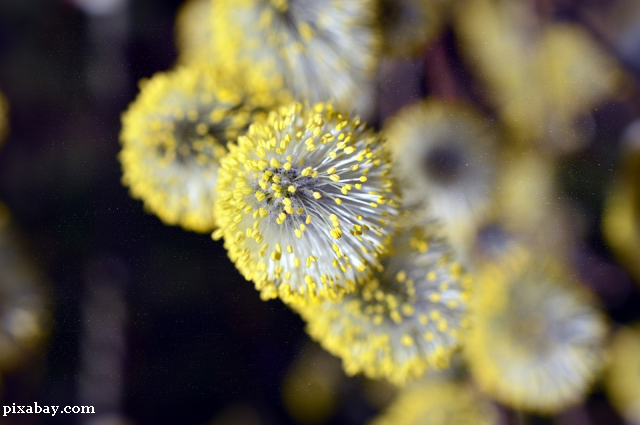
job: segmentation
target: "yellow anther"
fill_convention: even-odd
[[[448,328],[448,324],[446,320],[444,319],[443,319],[438,323],[437,328],[439,332],[446,332]]]
[[[405,316],[411,316],[413,315],[415,311],[413,307],[409,304],[403,304],[402,307],[402,311]]]

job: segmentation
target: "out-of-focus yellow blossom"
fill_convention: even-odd
[[[321,299],[339,299],[344,293],[354,291],[357,280],[365,277],[379,265],[379,255],[387,250],[398,211],[390,170],[391,166],[389,155],[381,138],[361,122],[337,111],[330,105],[320,103],[308,108],[295,104],[272,111],[267,122],[251,124],[248,134],[239,138],[238,143],[229,145],[230,153],[221,160],[214,211],[220,227],[214,234],[214,238],[223,238],[231,259],[245,278],[254,282],[264,300],[278,296],[287,303],[301,303]]]
[[[339,402],[339,386],[344,378],[339,360],[320,348],[315,344],[308,344],[285,375],[282,385],[282,393],[283,403],[288,413],[299,424],[312,424],[325,423],[333,414]]]
[[[1,146],[8,132],[9,128],[9,117],[8,119],[9,108],[7,100],[1,91],[0,93],[0,146]]]
[[[528,230],[532,227],[537,227],[548,217],[552,202],[557,196],[555,192],[555,172],[553,163],[544,157],[533,152],[522,152],[510,150],[503,151],[498,166],[495,209],[505,223],[517,230]]]
[[[384,261],[384,270],[375,274],[370,280],[359,285],[355,292],[347,295],[339,302],[327,302],[300,310],[301,315],[307,322],[307,332],[331,353],[342,358],[345,371],[350,375],[361,373],[368,377],[376,379],[383,378],[400,385],[423,376],[427,370],[437,370],[448,366],[451,355],[460,345],[468,324],[468,304],[472,282],[470,277],[455,260],[447,244],[428,231],[403,229],[394,239],[393,251]]]
[[[624,75],[613,59],[606,54],[583,28],[577,25],[562,23],[547,23],[536,17],[534,2],[519,1],[465,0],[458,4],[455,21],[461,49],[467,60],[476,67],[488,89],[487,95],[494,104],[514,139],[524,144],[545,143],[557,151],[574,149],[585,143],[584,136],[578,126],[578,121],[600,103],[619,92]]]
[[[604,343],[607,327],[603,317],[596,307],[590,295],[569,273],[556,263],[532,258],[526,250],[518,250],[508,259],[510,264],[488,263],[478,276],[472,329],[465,351],[473,376],[481,388],[501,402],[514,408],[546,414],[552,414],[581,401],[604,364]]]
[[[438,100],[428,100],[401,110],[383,129],[383,134],[387,138],[394,163],[394,171],[401,182],[403,201],[406,208],[416,211],[429,211],[422,216],[414,215],[413,219],[419,221],[423,218],[428,221],[433,217],[442,222],[444,233],[456,249],[463,249],[471,243],[478,225],[488,212],[492,197],[497,137],[489,121],[469,107],[458,105],[450,105]]]
[[[544,84],[542,88],[547,106],[553,114],[563,117],[577,118],[581,112],[591,110],[604,100],[614,95],[618,89],[622,75],[613,60],[591,37],[586,30],[578,25],[562,24],[548,24],[540,35],[538,56],[535,70],[539,75],[539,81]]]
[[[218,65],[217,57],[213,54],[212,37],[213,37],[212,16],[213,0],[186,0],[181,6],[178,12],[175,25],[175,34],[178,53],[178,63],[186,65],[195,64],[203,64]]]
[[[386,55],[405,57],[417,56],[433,38],[435,38],[443,27],[444,22],[445,6],[448,0],[379,0],[379,13],[382,30],[383,51]]]
[[[548,158],[533,151],[523,151],[515,149],[508,149],[501,152],[496,181],[495,192],[490,219],[481,226],[480,232],[487,227],[497,225],[507,233],[515,235],[527,243],[540,249],[549,250],[555,254],[563,256],[571,252],[581,228],[580,223],[558,193],[555,182],[555,166]]]
[[[157,74],[141,84],[141,92],[122,117],[123,126],[120,138],[122,149],[119,157],[123,168],[123,183],[130,188],[131,196],[144,201],[145,207],[167,224],[180,225],[186,229],[201,232],[210,232],[216,227],[212,208],[215,195],[215,186],[220,158],[226,154],[225,142],[235,139],[247,129],[250,122],[264,115],[260,108],[268,102],[254,93],[250,96],[229,78],[222,78],[220,73],[208,67],[192,67]]]
[[[231,73],[240,70],[248,72],[248,79],[271,90],[286,88],[297,100],[311,103],[333,101],[337,108],[346,112],[369,113],[373,102],[374,79],[380,47],[380,36],[376,22],[376,0],[352,0],[348,1],[328,0],[309,1],[299,0],[218,0],[213,3],[214,52],[217,61],[229,67]]]
[[[608,368],[605,380],[608,395],[612,403],[625,418],[633,424],[640,423],[640,323],[636,323],[630,327],[621,328],[614,337],[611,350],[611,362]]]
[[[497,410],[488,400],[484,399],[468,383],[435,380],[425,382],[405,388],[385,413],[371,422],[371,425],[451,425],[455,424],[476,425],[495,425],[499,423],[499,418]]]
[[[0,202],[0,316],[2,320],[0,324],[0,370],[7,370],[17,366],[24,360],[28,353],[34,354],[37,348],[41,345],[46,337],[49,325],[50,315],[46,293],[42,279],[37,272],[35,266],[29,261],[29,257],[18,236],[12,227],[10,215],[6,206]]]
[[[640,121],[636,121],[628,127],[623,139],[620,171],[613,186],[606,204],[603,219],[603,228],[604,236],[619,260],[633,276],[640,285]]]

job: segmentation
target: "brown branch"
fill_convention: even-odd
[[[452,100],[459,99],[461,91],[446,51],[444,38],[440,36],[426,51],[424,57],[425,82],[433,95],[446,100]]]

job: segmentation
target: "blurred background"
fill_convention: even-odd
[[[120,181],[119,147],[120,116],[137,94],[139,79],[173,67],[177,57],[174,27],[180,0],[0,0],[0,87],[10,106],[10,131],[0,153],[0,201],[4,203],[1,223],[12,228],[8,246],[19,247],[19,259],[6,264],[28,269],[30,281],[38,281],[26,296],[32,303],[20,311],[46,319],[38,326],[24,319],[18,333],[37,334],[38,340],[2,363],[2,405],[93,405],[96,415],[17,415],[0,419],[0,424],[291,424],[295,423],[364,424],[393,400],[394,388],[359,378],[345,378],[338,361],[309,340],[301,320],[278,301],[263,302],[227,258],[221,243],[202,235],[167,226],[132,199]],[[581,26],[607,56],[609,66],[623,70],[620,86],[588,109],[575,114],[571,126],[580,136],[559,138],[540,149],[557,163],[555,179],[560,197],[571,205],[573,217],[566,225],[579,236],[568,255],[583,281],[594,290],[612,321],[623,325],[640,319],[640,291],[627,264],[617,262],[601,231],[602,214],[623,159],[621,144],[629,125],[640,116],[640,7],[635,0],[532,0],[539,20],[571,22]],[[402,107],[426,96],[471,101],[495,123],[510,128],[510,120],[501,112],[482,64],[468,54],[474,43],[464,42],[466,31],[473,31],[473,23],[464,23],[459,11],[440,17],[441,25],[412,59],[382,58],[378,71],[375,116],[369,121],[377,128]],[[551,418],[527,417],[531,424],[624,424],[598,386],[582,408]],[[12,310],[14,291],[4,289],[3,312]],[[521,423],[523,418],[502,408],[504,423]],[[511,59],[491,58],[498,66],[507,66]],[[529,129],[507,130],[516,138]]]

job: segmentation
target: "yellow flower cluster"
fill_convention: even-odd
[[[429,99],[403,109],[384,126],[383,133],[388,140],[396,174],[401,182],[404,206],[413,211],[427,211],[426,217],[421,220],[423,224],[434,218],[441,221],[449,241],[457,248],[468,245],[472,239],[478,225],[487,213],[492,197],[495,169],[497,136],[487,120],[470,107],[457,104],[453,105],[433,99]]]
[[[326,302],[300,309],[301,314],[307,321],[308,333],[330,352],[342,358],[345,370],[349,374],[363,373],[370,378],[378,379],[383,378],[400,385],[423,376],[428,369],[436,370],[447,367],[453,351],[460,347],[463,335],[470,324],[467,313],[472,281],[470,277],[455,260],[452,252],[445,242],[433,236],[431,231],[418,229],[402,229],[394,238],[393,249],[384,261],[384,269],[375,274],[338,302]]]
[[[551,414],[580,401],[603,364],[606,324],[592,300],[561,263],[564,236],[552,222],[558,218],[552,160],[544,152],[529,153],[531,146],[555,139],[560,150],[574,146],[573,123],[618,89],[622,74],[581,29],[573,25],[530,21],[527,2],[463,0],[453,26],[467,59],[475,65],[488,90],[487,97],[507,130],[505,138],[494,121],[465,103],[427,99],[403,109],[377,133],[361,114],[375,109],[374,78],[380,55],[411,56],[424,47],[444,25],[445,0],[327,0],[191,0],[182,7],[176,26],[180,67],[145,80],[138,97],[123,116],[121,159],[124,185],[165,223],[200,232],[211,232],[214,240],[222,240],[229,257],[245,279],[253,283],[263,299],[279,298],[305,319],[307,332],[325,349],[340,358],[347,374],[361,374],[402,386],[430,375],[453,376],[457,371],[437,372],[449,367],[456,352],[468,364],[477,385],[488,394],[513,408]],[[495,411],[468,386],[457,382],[421,383],[405,392],[380,423],[496,423]],[[626,234],[637,231],[636,185],[627,184],[611,200],[617,215],[604,221],[614,248],[629,252]],[[309,379],[323,399],[317,410],[331,410],[335,401],[325,380],[314,372]],[[290,406],[300,386],[291,384],[285,391]],[[553,253],[537,253],[553,245]],[[301,418],[308,413],[292,408]]]
[[[295,99],[311,103],[333,101],[336,107],[347,112],[355,110],[359,113],[366,113],[372,104],[371,98],[380,42],[379,30],[376,25],[375,0],[337,0],[321,1],[287,0],[218,0],[213,3],[213,55],[232,72],[247,70],[249,79],[261,86],[274,91],[284,89],[292,93]]]
[[[273,298],[279,295],[285,302],[303,302],[320,298],[339,299],[344,293],[353,291],[357,281],[379,265],[378,256],[386,251],[397,212],[397,204],[393,191],[388,154],[380,138],[357,119],[352,119],[325,104],[317,104],[310,110],[294,104],[272,112],[266,122],[253,124],[246,135],[239,137],[237,145],[229,145],[230,151],[221,161],[214,212],[219,226],[213,237],[223,237],[229,256],[246,279],[253,281],[264,298]]]
[[[623,416],[631,423],[640,423],[640,324],[636,323],[628,327],[621,328],[616,334],[613,341],[611,351],[611,363],[608,368],[605,379],[606,389],[614,405]]]
[[[495,425],[500,423],[498,413],[494,406],[489,402],[481,397],[469,384],[447,381],[434,380],[430,382],[424,382],[403,390],[398,397],[384,414],[372,422],[371,425],[447,425],[454,424],[477,425]]]
[[[213,69],[206,67],[190,67],[157,74],[141,84],[141,93],[122,118],[123,126],[121,137],[122,148],[120,159],[123,169],[123,183],[130,188],[132,196],[143,200],[146,208],[157,215],[167,224],[180,225],[189,230],[204,232],[211,232],[216,227],[212,208],[220,159],[226,152],[225,142],[235,139],[248,127],[249,123],[261,116],[255,95],[249,102],[236,83],[229,78],[224,79]]]
[[[212,46],[214,34],[214,30],[211,24],[213,4],[213,0],[188,0],[181,6],[176,18],[175,29],[175,34],[177,49],[179,54],[178,59],[178,63],[183,65],[198,64],[206,64],[215,66],[217,62],[216,58],[212,53]]]
[[[500,401],[515,408],[549,414],[558,412],[580,401],[604,363],[604,346],[607,329],[606,324],[590,296],[563,268],[552,261],[547,262],[533,257],[525,250],[517,250],[508,258],[509,267],[501,266],[499,261],[489,264],[478,275],[477,295],[474,301],[473,329],[465,347],[466,356],[473,375],[480,387]]]

